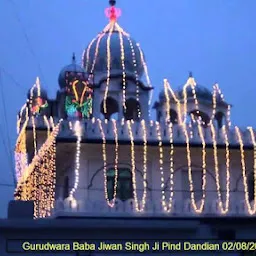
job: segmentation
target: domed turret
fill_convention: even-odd
[[[85,73],[82,67],[76,64],[76,59],[74,54],[73,53],[72,62],[72,63],[64,67],[60,72],[59,76],[58,81],[60,88],[65,88],[67,85],[68,76],[72,75],[72,73],[77,74],[77,73],[81,73],[81,75],[85,75],[83,74]]]
[[[109,50],[110,64],[110,71],[111,75],[122,75],[124,69],[127,74],[133,75],[137,72],[138,77],[141,77],[144,69],[141,57],[140,49],[137,43],[132,39],[125,32],[119,32],[116,28],[111,33],[109,29],[99,34],[97,38],[93,40],[91,44],[86,48],[83,58],[83,63],[85,70],[89,73],[93,73],[95,74],[100,73],[104,74],[108,72],[108,52]],[[124,54],[124,61],[122,61],[122,51]],[[122,37],[122,39],[119,38]]]
[[[144,64],[144,56],[139,46],[133,38],[120,27],[116,21],[117,17],[120,16],[121,10],[114,7],[115,1],[110,3],[111,7],[106,9],[106,15],[110,18],[110,22],[101,33],[98,34],[96,38],[92,40],[88,47],[85,49],[82,62],[85,70],[88,74],[103,75],[107,74],[111,76],[122,75],[125,71],[125,74],[131,76],[135,76],[139,78],[143,75],[144,69],[143,62]]]

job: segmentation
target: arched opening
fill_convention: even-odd
[[[118,117],[119,108],[118,103],[116,100],[111,97],[108,97],[106,100],[106,113],[104,113],[104,100],[101,104],[101,112],[105,120],[106,119],[108,120],[113,119],[117,119]]]
[[[251,173],[250,174],[248,178],[248,189],[249,199],[250,203],[252,201],[254,201],[254,195],[255,191],[254,184],[254,174],[253,172]]]
[[[64,180],[64,184],[63,195],[64,200],[65,199],[69,197],[69,178],[67,175]]]
[[[171,108],[169,113],[170,115],[170,122],[174,124],[177,124],[178,122],[178,116],[176,111],[172,109]]]
[[[133,198],[133,191],[132,178],[132,174],[130,170],[126,168],[119,168],[118,171],[117,181],[116,194],[116,198],[117,198],[123,201]],[[115,170],[116,169],[112,168],[107,170],[107,189],[108,197],[111,201],[112,200],[114,196],[115,184]]]
[[[215,119],[217,122],[217,126],[219,129],[222,128],[223,124],[224,126],[224,121],[225,115],[221,112],[217,112],[215,115]]]
[[[138,101],[135,99],[131,98],[126,101],[126,110],[124,110],[124,116],[126,120],[131,120],[138,121],[140,118],[140,105]]]
[[[202,122],[202,126],[205,127],[207,127],[208,123],[209,125],[210,120],[209,116],[205,113],[201,111],[197,110],[193,110],[195,111],[191,111],[190,113],[192,120],[198,122],[196,121]]]

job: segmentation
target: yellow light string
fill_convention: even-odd
[[[80,121],[76,121],[74,126],[75,134],[77,138],[76,148],[76,152],[75,169],[75,176],[74,185],[69,194],[69,198],[74,201],[75,201],[74,194],[76,191],[78,187],[79,181],[79,176],[80,164],[81,146],[82,133],[82,129]]]
[[[170,99],[169,95],[168,84],[167,79],[164,79],[164,90],[166,102],[166,106],[167,110],[166,111],[167,113],[166,120],[164,121],[169,122],[170,120]]]
[[[213,106],[211,118],[211,120],[214,120],[216,112],[217,101],[216,100],[216,95],[217,91],[216,86],[217,86],[216,83],[213,87],[213,92],[212,96]]]
[[[236,125],[235,129],[238,140],[239,141],[240,149],[241,162],[242,172],[244,187],[245,201],[247,206],[248,212],[250,215],[254,215],[256,212],[256,197],[254,197],[253,206],[252,208],[250,201],[249,200],[249,196],[247,180],[246,168],[245,159],[244,145],[240,130]],[[252,137],[252,132],[250,132],[252,141],[255,147],[255,139],[253,135]],[[255,182],[254,180],[254,188],[256,187]],[[255,167],[255,162],[254,165]],[[254,175],[255,177],[255,172]]]
[[[118,133],[117,129],[116,120],[112,120],[112,122],[114,127],[113,131],[114,129],[115,141],[115,162],[114,166],[115,174],[114,186],[113,199],[112,204],[108,202],[109,206],[112,207],[113,207],[116,199],[117,190],[118,178],[118,162],[119,156],[118,152],[119,148],[118,139]]]
[[[204,134],[202,130],[202,121],[200,116],[199,115],[199,120],[197,120],[197,125],[199,133],[200,138],[202,143],[202,192],[202,196],[201,203],[199,207],[197,207],[194,197],[194,190],[192,173],[192,169],[190,168],[188,173],[191,191],[191,198],[193,207],[196,213],[202,213],[202,212],[204,208],[206,193],[206,145],[204,137]],[[190,77],[187,83],[191,86],[192,90],[193,97],[197,112],[199,111],[199,105],[196,94],[195,89],[196,83],[193,77]]]
[[[51,115],[49,119],[52,129],[56,128],[55,127],[54,121],[52,116]]]
[[[107,43],[107,78],[105,91],[104,96],[103,106],[103,110],[106,115],[107,112],[107,103],[106,105],[108,95],[110,80],[111,61],[111,57],[110,42],[111,37],[113,32],[114,26],[111,26],[110,30],[108,34]]]
[[[227,118],[229,128],[231,125],[231,118],[230,117],[231,107],[232,106],[228,105]]]
[[[194,78],[190,77],[189,77],[186,83],[183,88],[184,110],[184,120],[182,124],[182,126],[186,141],[187,160],[188,166],[188,175],[190,190],[191,201],[193,208],[196,213],[202,213],[202,212],[204,208],[205,200],[205,196],[206,190],[205,192],[206,182],[206,160],[205,143],[202,130],[200,125],[198,122],[199,135],[201,139],[203,148],[202,149],[202,168],[203,166],[202,189],[203,195],[199,206],[198,208],[195,199],[193,181],[192,174],[191,159],[190,144],[190,140],[186,126],[187,116],[187,87],[191,85],[192,92],[196,107],[198,110],[198,103],[195,91],[196,82],[195,82]]]
[[[164,80],[165,85],[169,90],[171,94],[172,98],[173,98],[177,105],[178,117],[178,122],[181,126],[182,122],[182,118],[181,107],[180,101],[176,96],[169,83],[167,79]]]
[[[17,200],[34,200],[34,218],[43,218],[51,215],[51,209],[53,208],[55,197],[54,195],[56,179],[56,168],[55,164],[56,152],[56,144],[55,140],[59,132],[59,127],[62,120],[61,120],[52,132],[44,144],[43,144],[38,153],[33,159],[30,165],[26,169],[22,176],[18,181],[18,183],[15,192],[16,193],[15,198]]]
[[[134,47],[132,41],[130,37],[127,37],[131,50],[132,54],[132,58],[133,62],[134,71],[136,82],[136,99],[138,103],[139,101],[139,78],[137,69],[138,67],[137,63],[136,58]],[[137,108],[138,114],[139,119],[141,116],[141,111],[139,105],[138,106],[138,110]]]
[[[34,169],[36,165],[40,163],[40,159],[44,156],[45,152],[49,149],[49,147],[53,142],[58,134],[60,125],[63,120],[61,119],[58,124],[53,130],[50,136],[41,147],[39,150],[37,155],[35,155],[31,162],[24,172],[17,184],[17,188],[21,186],[22,186],[22,184],[26,182],[27,179],[30,175]]]
[[[147,178],[147,131],[146,127],[145,120],[142,120],[141,122],[143,133],[143,191],[142,202],[141,207],[137,209],[139,212],[143,212],[145,208],[146,203],[147,191],[147,182],[146,184]]]
[[[87,49],[86,54],[86,63],[85,67],[84,67],[87,72],[88,70],[89,60],[90,56],[88,55],[90,55],[90,51],[93,43],[97,40],[97,37],[93,39],[90,43]],[[84,60],[83,58],[82,61],[83,66],[84,64]],[[82,55],[83,57],[84,58],[84,54]]]
[[[37,153],[37,143],[36,132],[36,128],[34,116],[30,117],[32,118],[32,122],[33,136],[34,151],[34,155],[38,154]]]
[[[99,51],[99,45],[101,41],[102,38],[104,37],[105,33],[101,33],[98,37],[97,40],[95,52],[93,61],[92,66],[90,72],[89,79],[89,81],[91,77],[94,70],[98,55]]]
[[[255,208],[256,208],[255,204],[256,206],[256,143],[255,134],[252,127],[248,127],[247,129],[249,130],[251,138],[251,140],[253,144],[254,152],[253,150],[254,163],[253,167],[254,171],[254,176],[253,174],[254,178],[254,209],[256,212]]]
[[[162,170],[161,174],[162,178],[161,177],[162,185],[161,183],[162,197],[162,206],[165,212],[171,212],[172,208],[173,199],[174,193],[174,163],[173,158],[174,154],[173,135],[173,130],[172,132],[173,125],[171,122],[168,126],[169,130],[170,152],[170,175],[169,179],[170,185],[170,193],[168,206],[167,207],[166,201],[166,197],[164,189],[165,184],[164,179],[164,174]],[[160,138],[161,135],[157,137],[160,139]],[[159,126],[157,129],[159,130]]]
[[[122,31],[118,31],[119,35],[120,43],[121,56],[122,72],[122,82],[123,98],[123,104],[124,112],[126,112],[126,76],[125,59],[125,52],[124,47],[123,36],[121,32]]]
[[[136,169],[135,154],[135,150],[134,139],[131,125],[131,121],[129,119],[127,122],[127,126],[129,134],[131,145],[131,158],[132,172],[132,176],[133,192],[135,204],[135,208],[137,212],[140,212],[142,210],[139,207],[137,192],[136,177]]]
[[[106,143],[106,138],[104,130],[102,126],[102,121],[99,119],[97,119],[102,139],[102,150],[103,166],[104,184],[104,188],[105,198],[107,202],[107,203],[112,209],[115,205],[117,191],[118,173],[118,136],[117,131],[113,122],[115,133],[115,154],[116,152],[115,159],[115,174],[114,185],[113,198],[114,199],[110,200],[108,195],[107,176],[107,162]]]
[[[165,194],[164,190],[165,182],[164,178],[163,161],[163,152],[162,141],[162,137],[160,127],[159,121],[155,123],[156,127],[156,131],[158,140],[159,158],[159,168],[161,175],[161,185],[162,199],[162,204],[163,208],[165,205],[165,201],[163,201],[164,198],[165,200]]]
[[[221,202],[221,212],[224,214],[228,212],[229,210],[230,192],[230,157],[229,146],[229,142],[227,133],[226,129],[226,125],[225,124],[222,128],[222,129],[224,136],[226,148],[226,200],[225,207],[224,209]]]
[[[229,159],[229,154],[227,150],[228,145],[229,147],[227,136],[225,136],[226,150],[226,164],[227,172],[226,179],[227,187],[226,198],[225,209],[223,206],[222,197],[221,199],[220,185],[219,166],[218,157],[218,153],[216,137],[216,133],[215,128],[212,122],[209,123],[211,129],[213,145],[214,158],[215,172],[216,183],[218,199],[218,205],[220,210],[222,214],[226,214],[228,212],[229,208],[229,181],[230,183],[229,176],[229,163],[227,159],[227,156]]]

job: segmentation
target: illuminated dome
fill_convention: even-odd
[[[213,93],[207,88],[201,85],[196,85],[194,89],[195,89],[195,92],[198,100],[199,99],[205,101],[210,101],[210,103],[213,99]],[[193,98],[193,94],[194,95],[191,87],[188,87],[186,90],[187,94],[187,98]],[[179,98],[183,98],[183,89],[181,89],[177,91],[177,95]],[[216,100],[219,102],[223,101],[220,95],[218,94],[216,94]]]
[[[201,85],[198,85],[198,84],[194,87],[195,91],[196,97],[202,101],[208,101],[212,102],[213,98],[213,93],[207,88]],[[183,88],[180,89],[174,92],[177,98],[182,99],[184,98],[183,92]],[[193,98],[194,96],[193,92],[191,87],[190,86],[186,88],[187,98]],[[165,99],[165,92],[166,91],[162,90],[159,95],[159,99],[162,101],[166,100]],[[223,99],[222,99],[220,94],[216,94],[216,101],[219,102],[223,102]],[[169,92],[169,97],[172,98],[171,92]]]
[[[58,81],[60,88],[65,88],[66,86],[66,77],[67,73],[71,73],[71,75],[73,71],[75,73],[79,73],[83,74],[84,73],[84,69],[80,66],[76,64],[76,61],[75,56],[73,53],[72,62],[72,63],[64,67],[60,72],[59,76]]]
[[[108,74],[108,69],[111,76],[112,75],[122,75],[124,70],[126,75],[131,75],[136,76],[139,78],[143,75],[144,67],[143,65],[144,61],[144,56],[141,50],[139,45],[124,30],[120,27],[116,21],[117,16],[120,15],[118,11],[121,11],[113,7],[106,10],[110,12],[109,16],[110,18],[110,22],[101,33],[98,34],[96,38],[92,40],[88,47],[85,49],[82,62],[86,72],[90,74]],[[122,61],[122,55],[124,56]],[[111,60],[108,62],[108,58]]]

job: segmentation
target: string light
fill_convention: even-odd
[[[57,136],[59,132],[59,127],[62,121],[61,119],[60,121],[45,142],[39,150],[37,155],[35,155],[31,163],[24,171],[22,175],[18,181],[17,186],[15,192],[15,200],[30,200],[34,201],[34,218],[43,218],[51,215],[51,210],[54,204],[55,196],[56,170],[55,162],[56,154],[56,145],[55,141]]]
[[[163,86],[166,86],[170,92],[172,97],[176,103],[177,104],[178,118],[178,124],[182,125],[180,124],[182,124],[182,119],[181,106],[180,101],[176,96],[169,83],[167,79],[164,80],[165,85]]]
[[[90,72],[89,81],[93,73],[95,66],[98,55],[99,49],[99,45],[101,41],[102,38],[104,37],[105,33],[102,33],[98,35],[97,40],[95,53],[93,61]]]
[[[93,39],[90,43],[87,49],[86,54],[86,63],[85,67],[84,67],[87,72],[88,70],[89,60],[90,50],[94,42],[96,41],[97,37]],[[84,54],[81,56],[83,56],[82,59],[82,63],[84,63]]]
[[[123,74],[122,77],[123,93],[123,106],[125,113],[126,111],[126,79],[125,62],[125,54],[123,40],[123,36],[121,32],[119,30],[118,34],[119,33],[120,44],[121,52],[121,57],[122,71],[123,69],[122,74]]]
[[[226,201],[225,208],[223,208],[223,204],[221,196],[220,187],[219,167],[218,156],[218,151],[217,147],[216,134],[214,126],[212,122],[210,122],[211,131],[212,135],[213,147],[214,156],[215,174],[217,190],[218,200],[218,205],[220,210],[222,214],[226,214],[228,212],[229,206],[229,176],[228,172],[229,166],[228,162],[226,162],[227,168],[226,182],[227,184]],[[225,137],[226,149],[228,146],[228,141],[226,135]],[[227,148],[226,150],[226,155],[227,153]]]
[[[173,136],[173,132],[172,130],[173,126],[171,122],[168,126],[169,130],[170,146],[170,175],[169,179],[170,185],[170,193],[168,206],[167,207],[166,201],[166,197],[164,189],[164,174],[162,171],[161,173],[162,179],[161,177],[162,185],[161,183],[162,195],[162,205],[165,212],[171,212],[172,208],[173,199],[174,193],[174,164],[173,157],[174,153]],[[157,129],[159,130],[159,126]],[[160,135],[159,138],[160,140]]]
[[[194,209],[197,213],[202,213],[202,212],[204,208],[206,193],[206,145],[203,132],[202,129],[202,123],[201,116],[199,116],[199,120],[197,120],[197,125],[199,133],[200,138],[202,143],[202,197],[200,206],[197,209],[197,207],[194,197],[192,171],[192,169],[190,168],[188,173],[191,191],[191,198]],[[195,90],[196,83],[193,77],[190,77],[187,83],[191,85],[193,97],[195,104],[197,112],[198,114],[199,110],[199,106]]]
[[[147,182],[146,184],[147,178],[147,131],[146,127],[145,120],[142,120],[141,123],[142,128],[143,132],[143,192],[141,208],[138,208],[139,213],[140,212],[143,212],[145,208],[146,203],[147,191]]]
[[[114,207],[115,205],[116,196],[117,192],[117,188],[118,170],[117,162],[118,160],[117,156],[116,154],[115,163],[115,172],[114,187],[113,198],[112,203],[110,200],[108,195],[107,176],[107,162],[106,143],[106,139],[104,131],[102,125],[102,121],[99,119],[97,119],[101,135],[102,139],[102,150],[103,166],[104,182],[104,186],[105,198],[107,202],[107,203],[110,207]],[[115,148],[116,152],[119,150]],[[117,134],[117,130],[116,133]],[[115,138],[116,141],[116,137]]]
[[[134,47],[132,41],[130,37],[127,37],[131,50],[132,54],[133,65],[134,67],[134,71],[136,82],[136,99],[138,103],[139,101],[139,78],[137,68],[137,64],[135,52]],[[139,105],[140,104],[137,104],[138,118],[142,117],[141,116],[141,111]]]
[[[75,169],[75,178],[74,185],[72,189],[69,194],[69,198],[73,201],[75,200],[74,198],[74,194],[76,191],[78,187],[79,181],[79,177],[80,163],[81,147],[82,129],[80,122],[81,121],[76,121],[74,126],[75,134],[76,138],[77,136],[76,151]]]
[[[36,131],[35,120],[33,115],[32,118],[32,122],[33,136],[34,150],[34,155],[38,154],[37,153],[37,144]]]
[[[245,200],[249,214],[252,215],[256,213],[256,197],[255,197],[254,198],[253,204],[253,208],[252,208],[250,203],[249,196],[247,180],[246,168],[245,159],[244,146],[242,137],[240,131],[240,130],[236,125],[235,129],[237,137],[239,142],[240,148],[241,163],[242,169],[242,173],[244,186]],[[251,136],[252,141],[255,148],[255,139],[252,131],[249,127],[249,129]],[[255,182],[254,180],[254,188],[256,187]],[[255,176],[255,170],[254,172],[254,178]],[[255,162],[254,165],[255,167]],[[254,197],[255,195],[254,193]]]
[[[251,138],[251,140],[253,144],[254,151],[253,152],[254,163],[253,167],[254,171],[253,173],[254,181],[254,207],[253,211],[250,207],[250,212],[251,210],[252,214],[255,214],[256,210],[256,141],[254,132],[252,127],[248,127],[247,129],[249,130]]]
[[[135,208],[137,212],[141,211],[139,207],[137,192],[136,177],[136,171],[135,154],[135,150],[134,139],[131,125],[131,121],[129,119],[127,122],[127,126],[129,134],[131,146],[131,157],[132,175],[133,192],[135,204]]]
[[[111,37],[114,27],[115,26],[111,26],[111,28],[108,35],[107,42],[107,79],[105,91],[103,104],[103,108],[105,115],[107,112],[107,108],[106,103],[108,95],[109,86],[110,80],[110,75],[111,63],[111,59],[110,42]]]
[[[211,120],[214,120],[216,112],[217,101],[216,100],[216,95],[217,89],[215,88],[219,85],[215,84],[213,87],[213,94],[212,98],[213,104],[212,113]]]
[[[166,102],[167,111],[166,122],[169,122],[170,120],[170,99],[168,89],[167,79],[164,79],[164,90]]]

